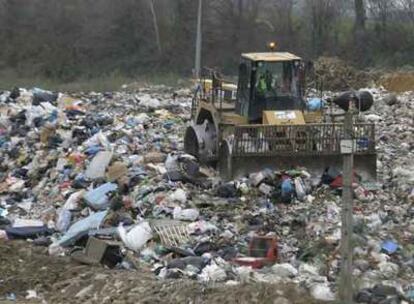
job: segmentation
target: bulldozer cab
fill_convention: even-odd
[[[296,110],[302,111],[305,107],[304,95],[305,79],[304,66],[302,63],[301,58],[286,52],[269,52],[265,53],[249,53],[243,54],[239,68],[239,76],[236,107],[236,114],[247,118],[250,123],[262,123],[263,115],[263,111],[273,111]]]

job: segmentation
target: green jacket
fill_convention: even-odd
[[[260,78],[262,79],[259,79],[258,87],[257,87],[259,95],[260,94],[265,94],[267,90],[267,86],[266,81],[264,78]]]

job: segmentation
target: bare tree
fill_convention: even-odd
[[[355,16],[356,14],[355,23],[355,30],[358,31],[365,31],[365,23],[366,17],[364,0],[355,0]]]
[[[105,0],[30,0],[22,6],[19,0],[0,0],[0,40],[4,42],[0,51],[1,69],[13,69],[25,76],[38,75],[66,80],[82,76],[92,76],[119,71],[131,77],[137,73],[170,71],[189,74],[194,66],[194,42],[196,38],[197,10],[198,0],[125,0],[121,1]],[[337,56],[354,61],[359,60],[358,64],[384,63],[392,65],[412,63],[414,51],[414,0],[215,0],[205,0],[203,4],[203,64],[214,67],[222,67],[223,71],[235,71],[239,62],[240,53],[265,50],[267,41],[276,40],[280,50],[288,50],[299,54],[303,57],[317,57],[322,55]],[[353,32],[346,25],[354,22]]]
[[[412,23],[413,21],[414,23],[414,0],[402,0],[402,5],[404,9],[404,11],[406,11]]]
[[[274,36],[272,40],[276,38],[280,48],[291,49],[297,44],[293,26],[293,9],[296,1],[292,0],[274,0],[269,2],[269,8],[265,12],[265,18],[261,18],[261,23],[266,24],[270,32]]]
[[[225,41],[226,39],[229,48],[234,50],[238,53],[256,48],[261,35],[262,35],[268,30],[261,28],[260,15],[263,2],[262,0],[211,0],[210,5],[212,15],[209,20],[216,23],[217,36],[226,36]]]
[[[313,52],[316,57],[326,53],[326,52],[330,46],[332,49],[334,44],[330,41],[335,38],[335,23],[338,16],[338,5],[337,1],[333,0],[310,0],[306,2],[307,10],[311,19],[311,31]]]
[[[162,47],[161,43],[160,34],[158,23],[157,16],[154,3],[155,0],[148,0],[148,3],[150,7],[151,13],[153,20],[154,29],[157,47],[158,47],[159,55],[162,55]]]
[[[382,43],[386,43],[387,37],[388,23],[391,13],[392,1],[384,0],[369,0],[369,6],[371,14],[373,15],[377,22],[376,25],[376,29],[382,41]]]
[[[293,32],[293,9],[295,2],[294,0],[277,0],[275,4],[277,9],[279,13],[280,18],[284,21],[284,28],[285,26],[287,36],[291,36]]]
[[[356,49],[358,61],[361,62],[365,60],[366,50],[366,13],[364,0],[355,0],[355,17],[354,36]]]

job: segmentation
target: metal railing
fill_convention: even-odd
[[[202,74],[200,78],[200,82],[195,89],[194,94],[192,99],[191,118],[194,119],[195,117],[200,100],[203,100],[213,104],[217,109],[221,112],[223,106],[225,91],[222,87],[224,81],[214,69],[203,68]],[[211,80],[211,84],[207,85],[206,80]]]
[[[260,155],[264,156],[283,155],[291,155],[293,152],[295,155],[330,154],[341,154],[340,146],[341,140],[345,138],[344,126],[341,124],[308,124],[306,125],[266,126],[259,125],[245,126],[236,126],[234,131],[233,152],[233,156],[251,156]],[[358,154],[364,154],[375,153],[375,128],[374,124],[364,124],[358,123],[354,125],[353,140],[354,152]]]
[[[195,88],[194,94],[192,99],[191,112],[191,119],[194,120],[195,118],[195,117],[199,103],[199,101],[202,97],[202,90],[203,90],[201,85],[197,85],[196,90]]]
[[[205,88],[204,87],[204,92],[205,98],[211,102],[215,107],[221,109],[224,98],[224,91],[222,87],[224,81],[225,80],[221,78],[221,76],[217,71],[213,69],[205,68],[205,79],[210,79],[212,83],[211,82],[211,86],[209,90]]]

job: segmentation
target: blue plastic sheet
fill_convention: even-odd
[[[168,121],[164,123],[163,126],[165,129],[169,130],[173,127],[174,123],[173,121]]]
[[[99,145],[89,146],[85,151],[85,155],[86,154],[89,156],[94,156],[99,152],[102,150],[100,146]]]
[[[84,199],[86,200],[87,204],[96,210],[102,210],[107,208],[108,206],[108,200],[107,193],[117,190],[118,186],[116,184],[112,183],[106,183],[88,192],[84,195]]]
[[[412,302],[414,299],[414,288],[411,288],[406,294],[407,298],[411,300]]]
[[[396,252],[398,250],[399,246],[398,244],[390,240],[389,240],[382,242],[381,247],[382,251],[388,254],[392,254]]]
[[[8,139],[7,141],[6,137],[0,137],[0,147],[2,147],[6,142],[7,144]]]
[[[293,186],[292,181],[291,179],[285,179],[282,183],[282,195],[287,195],[292,194],[294,190]]]
[[[58,112],[57,110],[53,110],[52,112],[47,119],[48,122],[53,122],[57,120],[58,116]]]
[[[54,232],[46,226],[42,226],[44,227],[15,227],[17,228],[11,227],[6,227],[6,229],[5,230],[9,239],[34,239],[40,236],[50,235]]]
[[[9,212],[5,209],[0,207],[0,217],[6,217],[8,213]]]
[[[311,98],[313,99],[309,99],[307,105],[309,111],[317,111],[322,109],[324,105],[324,101],[319,98]]]
[[[97,212],[73,224],[66,233],[57,243],[60,246],[65,247],[73,245],[75,242],[83,236],[88,234],[90,230],[98,229],[103,221],[106,215],[107,215],[107,211],[100,211],[102,212]]]

